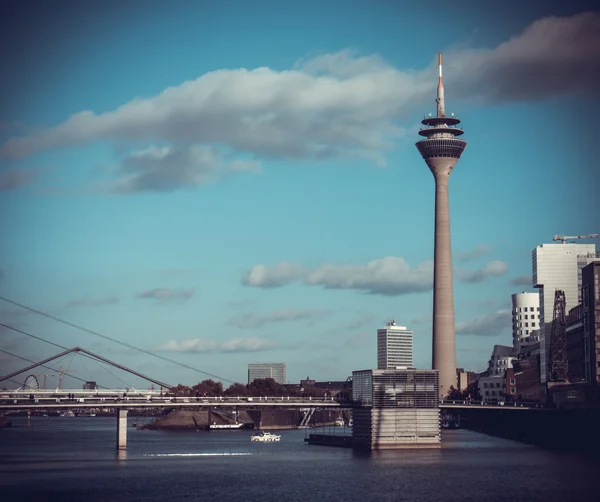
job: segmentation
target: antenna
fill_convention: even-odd
[[[442,76],[442,55],[441,51],[438,55],[438,70],[439,78],[437,92],[437,100],[436,98],[437,106],[437,117],[446,117],[445,113],[444,90]]]

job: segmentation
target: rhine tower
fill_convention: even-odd
[[[437,113],[435,117],[430,115],[421,121],[426,127],[420,129],[419,134],[426,138],[417,142],[416,146],[434,176],[435,182],[435,204],[433,314],[432,368],[438,370],[440,397],[445,397],[451,386],[457,386],[455,343],[455,330],[450,229],[449,196],[448,186],[449,176],[467,145],[465,141],[456,138],[464,133],[458,118],[453,115],[449,117],[445,113],[444,90],[442,79],[442,54],[438,53],[438,66],[439,78],[437,90]]]

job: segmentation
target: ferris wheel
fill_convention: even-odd
[[[24,390],[38,390],[40,389],[39,382],[37,378],[34,374],[29,374],[26,378],[23,385]]]

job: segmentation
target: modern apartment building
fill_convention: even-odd
[[[488,362],[488,369],[478,380],[479,393],[483,402],[491,403],[504,401],[505,397],[506,381],[506,374],[510,369],[512,374],[513,361],[515,357],[512,346],[495,345],[490,359]],[[510,377],[514,380],[514,375]]]
[[[508,368],[512,368],[512,363],[515,358],[512,346],[494,345],[493,351],[490,359],[488,362],[488,371],[491,376],[500,375],[502,376]]]
[[[580,304],[569,311],[566,322],[567,372],[568,383],[555,387],[551,390],[551,397],[554,404],[566,407],[591,406],[597,406],[600,402],[600,253],[597,254],[596,260],[586,265],[582,271],[582,300]]]
[[[600,392],[600,256],[596,260],[588,264],[583,268],[582,279],[582,317],[584,352],[584,369],[586,380],[596,387],[597,392]]]
[[[535,248],[532,252],[532,265],[533,287],[539,288],[540,317],[539,321],[540,327],[540,376],[542,385],[547,382],[548,351],[553,317],[555,290],[562,290],[565,294],[567,312],[579,303],[581,292],[581,268],[594,259],[595,253],[595,244],[582,244],[564,243],[562,244],[543,244]]]
[[[255,380],[260,379],[272,378],[276,382],[282,385],[286,383],[286,365],[283,363],[252,363],[248,364],[248,384]]]
[[[377,369],[385,370],[388,369],[413,368],[413,332],[405,327],[396,325],[395,320],[388,321],[384,328],[378,329],[377,334]]]
[[[523,292],[512,295],[512,321],[513,343],[513,350],[515,354],[519,353],[523,347],[530,345],[539,341],[540,319],[539,293],[529,293]]]

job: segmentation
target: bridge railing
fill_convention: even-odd
[[[509,408],[515,407],[538,408],[549,408],[551,407],[535,401],[528,401],[508,402],[504,401],[498,402],[487,402],[483,400],[461,400],[441,399],[439,402],[440,405],[451,406],[449,405],[464,406],[503,406]]]
[[[65,390],[60,392],[50,391],[6,391],[0,392],[0,404],[34,403],[99,402],[97,403],[130,401],[134,402],[195,403],[218,403],[245,404],[267,402],[278,402],[310,403],[337,402],[336,397],[315,397],[279,396],[179,396],[171,396],[154,392],[148,392],[142,391],[134,393],[122,392],[120,390],[96,392],[92,391],[69,391]]]

